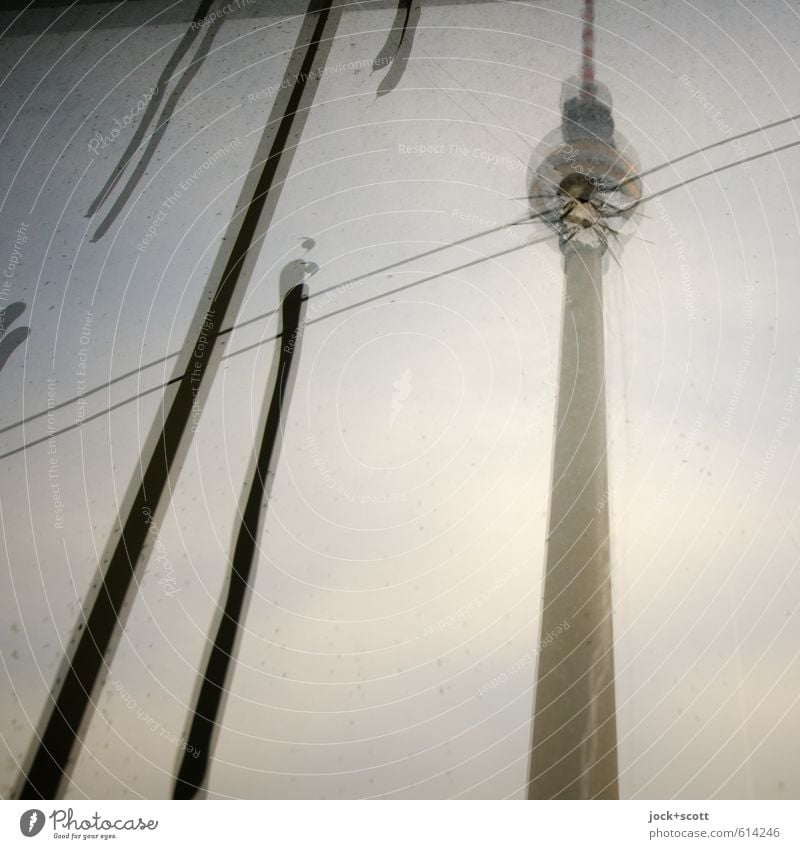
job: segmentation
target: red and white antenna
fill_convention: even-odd
[[[594,0],[585,0],[583,17],[582,46],[581,91],[582,99],[589,99],[594,98],[595,94],[594,49]]]

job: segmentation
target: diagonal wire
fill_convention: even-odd
[[[737,140],[793,122],[800,120],[800,113],[790,116],[725,138],[688,152],[670,160],[635,174],[611,187],[616,190],[633,181],[644,178],[665,168],[673,166],[687,159]],[[728,166],[721,166],[722,169],[741,163],[738,162]],[[515,198],[519,200],[526,200],[530,198]],[[676,188],[684,183],[678,183]]]
[[[757,154],[755,154],[735,162],[725,164],[696,176],[691,177],[665,188],[652,193],[638,200],[633,206],[638,206],[648,200],[665,195],[673,191],[705,178],[758,159],[790,149],[800,145],[800,140],[778,146]]]
[[[541,237],[501,251],[428,276],[367,298],[318,317],[304,322],[302,327],[306,327],[353,309],[410,289],[431,281],[469,268],[483,262],[509,254],[551,238],[555,238],[556,234],[549,233]],[[71,431],[139,399],[165,388],[182,380],[185,374],[180,374],[167,381],[121,401],[104,410],[86,417],[79,421],[24,444],[0,455],[0,460],[13,456],[29,448]],[[277,339],[280,333],[262,339],[257,342],[225,355],[222,360],[233,358]],[[219,337],[263,317],[257,317],[244,323],[220,332]],[[308,300],[325,292],[333,291],[348,283],[335,285],[303,299]],[[266,314],[272,316],[277,310]],[[70,402],[63,402],[62,406]]]
[[[653,167],[644,171],[630,179],[642,178],[670,166],[674,165],[691,157],[759,132],[765,132],[768,130],[782,125],[800,120],[800,114],[796,114],[786,118],[772,122],[762,126],[730,136],[723,140],[708,144],[693,151],[688,152],[669,161]],[[618,185],[624,185],[627,180]]]
[[[357,278],[325,288],[311,294],[308,299],[316,298],[334,290],[370,276],[383,273],[394,269],[410,262],[429,257],[441,251],[462,245],[477,238],[499,232],[516,223],[528,223],[531,219],[527,218],[519,221],[501,225],[471,235],[381,267]],[[0,429],[0,434],[26,424],[53,411],[70,405],[81,398],[87,397],[145,370],[178,356],[181,350],[178,350],[117,376],[106,382],[85,392],[80,396],[75,396],[49,408],[21,419]],[[276,314],[278,310],[273,310],[220,331],[221,336]]]
[[[427,257],[446,249],[459,246],[478,238],[499,232],[511,226],[528,223],[538,218],[543,218],[549,213],[545,211],[536,215],[488,229],[374,270],[361,277],[322,289],[309,295],[309,300],[323,295],[363,278],[388,271],[407,263]],[[176,351],[124,373],[77,396],[0,428],[0,434],[29,423],[55,410],[71,405],[79,399],[95,394],[134,375],[178,356],[181,351]],[[635,179],[649,175],[693,156],[736,140],[786,124],[800,119],[800,113],[784,119],[775,121],[710,144],[643,171],[630,179]],[[732,163],[726,164],[653,193],[637,201],[635,205],[639,205],[645,201],[668,193],[696,181],[734,167],[796,146],[799,142],[792,142]],[[277,313],[277,310],[272,310],[220,331],[220,336],[268,318]],[[110,412],[127,403],[177,381],[178,377],[114,405],[104,412]],[[36,440],[8,453],[0,455],[1,459],[42,441]],[[82,420],[86,422],[106,413],[100,413]],[[73,429],[74,425],[58,433]]]

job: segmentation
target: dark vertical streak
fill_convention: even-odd
[[[190,25],[162,72],[156,84],[154,95],[151,99],[133,136],[114,171],[87,211],[86,217],[93,216],[113,189],[139,146],[152,119],[156,113],[165,93],[167,85],[180,61],[188,51],[200,27]],[[195,13],[192,23],[197,25],[204,18],[214,0],[203,0]],[[94,240],[100,237],[96,234]]]
[[[286,397],[292,359],[299,342],[299,329],[304,286],[300,284],[291,290],[283,302],[278,371],[258,454],[255,471],[244,510],[232,560],[226,601],[198,696],[173,794],[174,799],[192,799],[203,784],[209,765],[212,737],[216,728],[246,598],[250,585],[250,577],[256,557],[257,543],[271,462],[280,432],[281,411]]]
[[[411,0],[408,8],[399,46],[388,72],[381,82],[375,95],[379,97],[388,94],[396,88],[404,73],[412,51],[414,38],[421,13],[421,0]]]
[[[0,369],[1,371],[10,357],[19,346],[27,339],[31,332],[29,327],[19,327],[7,335],[0,344]]]
[[[92,242],[98,242],[106,233],[125,206],[150,162],[167,128],[178,103],[208,54],[217,31],[222,25],[223,18],[220,17],[208,26],[194,60],[184,72],[169,97],[163,111],[159,117],[159,121],[136,167],[108,213],[92,237]]]
[[[27,305],[23,302],[19,301],[11,303],[8,307],[0,309],[0,371],[2,369],[15,350],[27,339],[31,332],[29,327],[19,327],[7,334],[8,327],[24,313]]]
[[[397,10],[385,43],[373,61],[372,66],[372,72],[379,70],[392,62],[401,43],[407,23],[412,0],[399,0]]]
[[[57,695],[52,697],[52,709],[23,783],[19,798],[55,798],[88,708],[93,690],[101,673],[108,669],[105,655],[120,621],[119,617],[147,538],[150,515],[155,514],[192,413],[193,403],[218,338],[282,156],[294,124],[303,93],[308,83],[333,0],[313,0],[305,17],[308,22],[316,19],[299,74],[292,74],[293,87],[252,198],[248,205],[201,333],[206,338],[202,351],[195,349],[194,367],[183,374],[120,535],[107,566],[90,612],[78,626],[78,643]]]
[[[171,93],[148,144],[128,181],[90,241],[97,242],[105,234],[130,198],[137,184],[142,177],[166,130],[176,107],[188,86],[200,68],[209,51],[216,33],[222,25],[224,17],[220,17],[209,25],[194,60],[185,70],[179,81]]]
[[[18,318],[23,314],[26,308],[26,304],[21,301],[10,303],[7,308],[0,308],[0,340],[3,337],[8,327]]]

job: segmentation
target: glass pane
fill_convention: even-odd
[[[524,798],[541,792],[542,763],[563,746],[564,769],[549,778],[558,795],[598,796],[595,766],[612,770],[606,794],[630,798],[793,798],[800,790],[796,572],[800,367],[795,329],[797,130],[792,114],[798,19],[786,4],[595,4],[594,44],[582,36],[584,5],[433,1],[170,6],[142,1],[117,7],[87,4],[2,14],[6,168],[0,222],[7,260],[0,286],[0,488],[4,552],[0,794],[18,791],[87,614],[171,410],[195,363],[216,288],[236,290],[207,351],[169,477],[143,529],[137,567],[58,791],[65,798],[168,797],[194,753],[202,678],[216,657],[234,564],[249,563],[213,735],[202,751],[200,794],[213,798]],[[281,297],[301,282],[307,287],[299,332],[281,339]],[[282,374],[279,434],[260,488],[255,455],[267,443]],[[616,737],[596,733],[610,704]],[[255,526],[253,558],[235,553]],[[552,718],[566,730],[545,742]]]

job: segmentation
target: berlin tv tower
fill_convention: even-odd
[[[618,799],[618,782],[608,489],[602,277],[603,267],[621,239],[621,229],[642,195],[633,153],[615,130],[609,91],[594,78],[594,0],[584,0],[581,74],[564,82],[561,106],[562,122],[537,152],[537,168],[530,187],[531,212],[558,233],[565,274],[559,377],[539,653],[533,722],[528,798]]]

